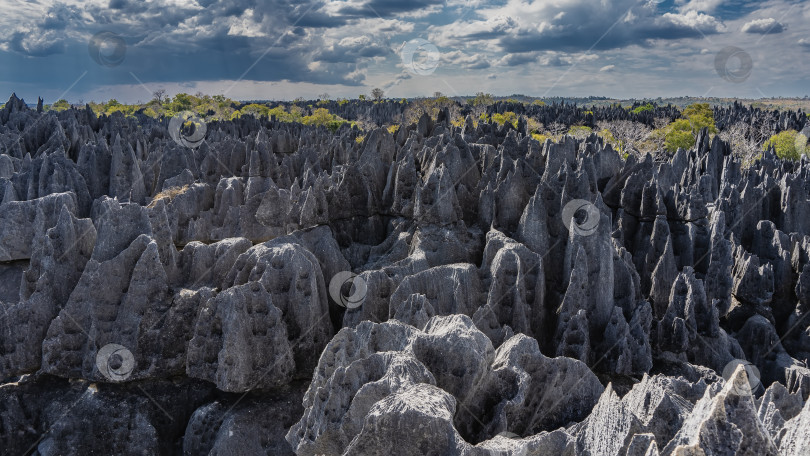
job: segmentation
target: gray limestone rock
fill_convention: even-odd
[[[44,236],[47,229],[55,225],[64,206],[72,214],[78,214],[78,208],[75,193],[57,193],[26,201],[17,201],[3,202],[0,208],[0,262],[5,262],[31,258],[35,236]],[[35,231],[39,229],[39,234]]]
[[[311,252],[299,244],[278,239],[252,247],[239,256],[231,269],[219,285],[222,290],[241,285],[258,282],[272,299],[272,305],[279,310],[286,330],[285,338],[289,343],[292,350],[296,376],[307,376],[315,365],[319,353],[323,350],[332,334],[327,297],[327,286],[318,260]],[[254,329],[260,333],[268,333],[268,337],[278,337],[261,325]]]
[[[806,432],[810,424],[810,401],[806,401],[802,410],[799,414],[785,423],[784,432],[779,440],[779,450],[782,455],[787,456],[798,456],[807,453],[810,449],[810,433]]]
[[[600,455],[610,456],[626,454],[628,448],[633,435],[641,432],[642,427],[639,421],[628,406],[616,395],[611,384],[608,384],[598,401],[589,417],[585,420],[577,435],[576,446],[578,454],[591,456]]]
[[[691,454],[690,451],[702,451],[706,454],[752,455],[775,455],[779,454],[776,446],[769,433],[757,417],[756,408],[745,369],[740,365],[720,391],[714,394],[708,388],[702,399],[696,403],[692,412],[686,419],[681,429],[662,451],[663,455]]]
[[[21,280],[17,281],[19,302],[14,302],[5,309],[2,317],[3,323],[0,333],[0,344],[3,348],[0,358],[0,378],[5,378],[18,374],[36,371],[40,366],[42,355],[42,343],[51,322],[66,303],[77,284],[91,255],[96,238],[96,230],[89,219],[77,219],[63,206],[56,225],[48,229],[45,235],[37,239],[31,261]]]
[[[190,377],[204,379],[216,384],[219,389],[230,392],[242,392],[257,389],[266,389],[287,384],[292,378],[295,367],[292,350],[282,313],[273,303],[272,295],[266,291],[261,282],[254,281],[244,285],[232,287],[207,301],[200,310],[194,330],[194,337],[189,341],[186,371]]]
[[[406,456],[428,455],[429,456],[470,454],[470,445],[462,439],[453,426],[452,421],[456,406],[456,402],[452,395],[434,386],[421,383],[414,385],[403,391],[391,395],[375,403],[366,416],[359,434],[351,442],[342,455],[359,454],[381,456],[395,454]],[[420,422],[419,426],[412,425]]]
[[[299,418],[302,412],[300,400],[305,386],[298,382],[276,391],[268,397],[252,398],[241,401],[230,399],[222,399],[206,404],[194,411],[188,422],[183,438],[182,449],[184,455],[200,455],[219,456],[245,454],[291,456],[295,454],[289,444],[284,438],[288,428]]]
[[[14,94],[0,111],[0,379],[0,447],[15,453],[62,454],[456,454],[470,455],[603,454],[629,455],[806,453],[807,405],[810,388],[810,224],[810,162],[781,160],[770,150],[744,167],[734,148],[703,129],[692,148],[674,153],[623,157],[599,135],[569,135],[540,144],[529,133],[533,121],[562,132],[574,125],[598,126],[602,121],[655,126],[655,118],[677,119],[682,113],[672,106],[643,111],[558,104],[542,106],[504,100],[475,108],[449,99],[434,118],[422,111],[410,119],[415,102],[321,101],[317,105],[356,124],[330,128],[249,116],[209,123],[204,143],[193,149],[174,142],[165,121],[140,114],[97,117],[89,106],[57,112],[28,106]],[[798,132],[808,124],[804,113],[766,111],[737,105],[712,108],[719,131],[736,122]],[[743,358],[757,366],[762,387],[746,394],[740,371],[727,381],[726,365]],[[350,307],[328,285],[343,272],[356,275],[363,297]],[[517,114],[516,126],[478,119],[508,112]],[[81,419],[59,420],[75,401]],[[311,115],[316,102],[295,105]],[[588,205],[571,215],[571,204]]]

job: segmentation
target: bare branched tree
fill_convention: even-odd
[[[153,98],[157,100],[160,105],[162,105],[165,98],[166,93],[165,89],[161,88],[153,92]]]
[[[440,110],[447,108],[450,114],[450,119],[455,119],[460,118],[460,108],[458,104],[450,99],[442,97],[437,97],[433,98],[425,98],[415,99],[410,102],[404,113],[404,120],[406,124],[416,123],[423,114],[427,113],[431,118],[436,119]]]
[[[761,153],[760,147],[762,143],[770,137],[770,127],[763,128],[754,127],[743,122],[738,122],[723,130],[720,134],[720,138],[729,143],[733,153],[741,159],[744,166],[752,163]],[[765,138],[761,137],[766,134]]]
[[[565,124],[556,121],[547,125],[547,131],[551,137],[556,137],[563,134],[568,129]]]
[[[384,97],[384,92],[382,89],[378,88],[374,88],[371,92],[372,97],[374,100],[379,101]]]
[[[651,144],[645,144],[650,138],[651,129],[642,123],[624,120],[618,121],[602,121],[598,122],[599,129],[609,131],[617,141],[622,152],[640,155],[648,152],[652,153],[656,152],[655,147]]]

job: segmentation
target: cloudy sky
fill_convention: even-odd
[[[810,93],[810,0],[451,0],[305,0],[297,3],[275,0],[69,0],[64,2],[0,0],[0,95],[4,98],[14,92],[32,102],[39,94],[49,103],[61,96],[73,102],[114,98],[129,102],[149,100],[153,91],[223,94],[237,100],[311,98],[325,92],[334,97],[353,97],[379,86],[391,97],[425,96],[438,91],[448,95],[465,95],[483,91],[500,95],[646,97],[690,95],[746,97],[803,96]]]

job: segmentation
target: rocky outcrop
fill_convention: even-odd
[[[536,341],[525,336],[514,336],[495,352],[488,338],[475,327],[468,316],[431,317],[423,331],[396,321],[379,324],[367,322],[353,329],[344,329],[329,344],[321,357],[313,382],[304,399],[305,415],[288,433],[287,438],[299,454],[340,453],[352,454],[358,448],[371,448],[366,440],[380,438],[377,426],[395,424],[400,413],[422,415],[429,421],[436,420],[435,431],[445,435],[440,440],[449,444],[440,454],[460,454],[468,450],[464,438],[479,441],[488,439],[507,429],[528,436],[585,418],[601,393],[602,385],[583,363],[565,358],[550,359],[540,353]],[[442,399],[434,405],[409,409],[421,401],[411,402],[421,385],[441,392]],[[424,437],[414,438],[404,446],[418,452]],[[363,434],[374,429],[374,437]]]
[[[803,454],[807,452],[810,340],[810,286],[809,161],[782,161],[769,150],[753,163],[742,163],[733,148],[704,129],[693,147],[668,156],[622,156],[598,135],[537,142],[529,133],[530,122],[592,125],[601,120],[654,124],[656,117],[677,118],[674,106],[634,112],[614,106],[587,111],[574,105],[531,105],[501,102],[482,108],[488,113],[517,112],[516,125],[474,121],[470,107],[457,105],[393,129],[383,128],[410,114],[407,104],[389,101],[319,104],[344,118],[381,126],[364,131],[348,125],[332,129],[249,116],[208,123],[203,143],[176,142],[169,119],[116,115],[97,117],[89,107],[58,112],[32,109],[14,95],[0,111],[0,400],[0,446],[15,453],[64,454],[387,454],[532,455]],[[719,128],[738,122],[770,123],[775,131],[805,126],[805,115],[736,107],[714,109]]]

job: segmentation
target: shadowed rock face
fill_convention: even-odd
[[[781,161],[769,153],[744,169],[726,143],[701,131],[694,149],[657,161],[652,156],[623,158],[597,136],[541,144],[527,136],[526,123],[452,126],[447,113],[389,130],[326,129],[250,117],[208,124],[206,141],[193,150],[172,141],[167,119],[97,117],[88,109],[42,114],[13,96],[0,112],[0,449],[10,454],[164,454],[563,455],[810,454],[810,318],[810,163]],[[545,123],[573,123],[587,118],[574,106],[527,106],[498,102],[488,112],[514,111]],[[714,112],[719,125],[755,120],[778,123],[777,130],[804,126],[798,113],[771,114],[738,106]],[[402,114],[398,103],[327,105],[345,119],[371,115],[382,125]],[[675,117],[674,107],[631,116],[625,109],[603,108],[586,119],[632,120],[651,125],[655,116]]]

